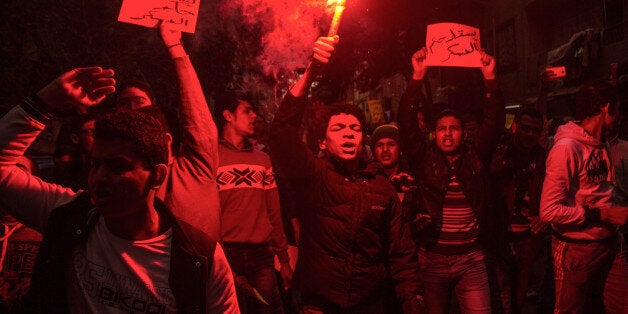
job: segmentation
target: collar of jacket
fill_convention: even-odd
[[[379,174],[384,175],[383,165],[379,162],[374,159],[369,160],[363,159],[358,159],[358,170],[351,174],[349,170],[339,159],[332,157],[326,156],[322,158],[327,161],[327,165],[328,169],[332,170],[353,181],[358,178],[365,179],[372,179]]]
[[[219,144],[229,149],[239,151],[253,151],[253,146],[251,142],[246,138],[243,139],[243,146],[241,149],[237,147],[227,140],[220,136],[219,140]]]

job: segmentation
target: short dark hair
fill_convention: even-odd
[[[241,101],[245,101],[254,106],[252,98],[252,95],[232,90],[228,90],[218,94],[214,97],[215,101],[214,112],[214,116],[219,133],[223,132],[226,121],[224,118],[223,113],[226,110],[234,114],[236,110]]]
[[[364,139],[366,134],[366,118],[363,111],[356,106],[351,104],[347,104],[343,102],[339,102],[325,106],[325,112],[321,115],[322,119],[315,124],[314,129],[314,134],[317,140],[324,139],[326,138],[326,131],[331,117],[337,115],[342,114],[346,114],[351,115],[357,118],[361,125],[362,133]]]
[[[135,110],[146,114],[147,114],[157,119],[162,125],[165,129],[171,133],[172,133],[171,124],[168,118],[161,107],[157,105],[153,105],[149,106],[143,107]],[[129,109],[120,109],[123,110],[131,110]]]
[[[98,119],[95,126],[95,140],[121,140],[131,142],[134,150],[133,152],[146,168],[151,168],[159,164],[168,164],[168,141],[167,131],[161,123],[154,117],[143,112],[127,110],[128,111],[120,111],[105,115]]]
[[[464,125],[462,117],[460,113],[452,109],[447,108],[447,109],[442,110],[439,114],[437,114],[434,120],[434,124],[433,128],[435,129],[439,120],[445,117],[453,117],[458,120],[462,129],[464,129]]]
[[[125,81],[118,85],[117,91],[118,90],[119,91],[116,95],[115,99],[117,100],[119,93],[125,90],[125,89],[134,87],[139,89],[147,94],[154,106],[155,102],[154,94],[152,90],[152,89],[148,83],[141,80],[131,79]]]
[[[611,114],[614,114],[619,103],[619,99],[616,88],[609,82],[603,80],[599,80],[587,84],[581,87],[577,93],[576,98],[576,111],[575,116],[576,120],[582,121],[582,120],[596,115],[601,112],[601,108],[608,103],[610,103],[609,110]]]
[[[523,107],[515,113],[514,121],[516,122],[520,122],[522,117],[524,116],[528,116],[535,119],[539,120],[543,123],[544,118],[542,114],[538,109],[531,107]]]

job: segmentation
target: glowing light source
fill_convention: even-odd
[[[340,22],[345,6],[346,0],[337,0],[334,15],[328,32],[328,36],[330,37],[336,35],[337,33]]]

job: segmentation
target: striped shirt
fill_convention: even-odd
[[[441,232],[436,244],[441,245],[461,245],[475,243],[478,237],[478,231],[479,227],[477,219],[467,200],[455,175],[452,175],[443,204],[443,217],[441,225],[439,227]]]

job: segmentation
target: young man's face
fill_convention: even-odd
[[[229,112],[227,120],[230,125],[237,134],[243,137],[251,136],[255,134],[255,130],[256,120],[257,116],[251,104],[243,100],[239,100],[239,103],[234,113]]]
[[[473,120],[464,123],[464,140],[469,143],[473,143],[477,135],[477,133],[479,129],[479,125],[477,121]]]
[[[116,104],[118,108],[123,108],[127,109],[136,110],[145,107],[151,106],[152,102],[150,98],[147,93],[140,89],[136,87],[129,87],[121,91],[116,100]]]
[[[543,130],[543,122],[539,119],[526,115],[522,115],[520,121],[515,123],[515,127],[514,138],[516,145],[517,145],[525,149],[529,149],[535,146],[538,142],[541,134]]]
[[[451,116],[445,116],[436,121],[435,138],[435,143],[438,148],[443,152],[448,153],[456,151],[462,142],[463,132],[460,120],[455,117]]]
[[[614,108],[613,109],[611,105],[609,102],[607,109],[604,109],[608,112],[606,116],[605,115],[604,125],[604,129],[608,131],[616,131],[618,126],[619,126],[621,118],[620,104],[616,104]]]
[[[351,160],[356,159],[361,150],[363,137],[361,125],[360,121],[354,116],[349,114],[341,113],[330,117],[326,131],[326,138],[321,144],[321,148],[325,150],[332,155],[342,160]]]
[[[95,120],[91,120],[84,123],[81,128],[77,133],[72,139],[75,145],[77,145],[80,150],[84,153],[88,153],[92,150],[94,142],[94,138]]]
[[[91,155],[91,167],[88,179],[89,190],[93,201],[103,216],[107,218],[121,218],[129,215],[146,206],[147,197],[151,187],[149,183],[152,171],[145,168],[140,160],[133,153],[133,148],[130,142],[122,140],[96,140]]]
[[[375,157],[384,167],[389,168],[393,168],[398,164],[400,152],[399,147],[396,141],[390,138],[381,138],[375,143],[374,148],[374,153]]]

